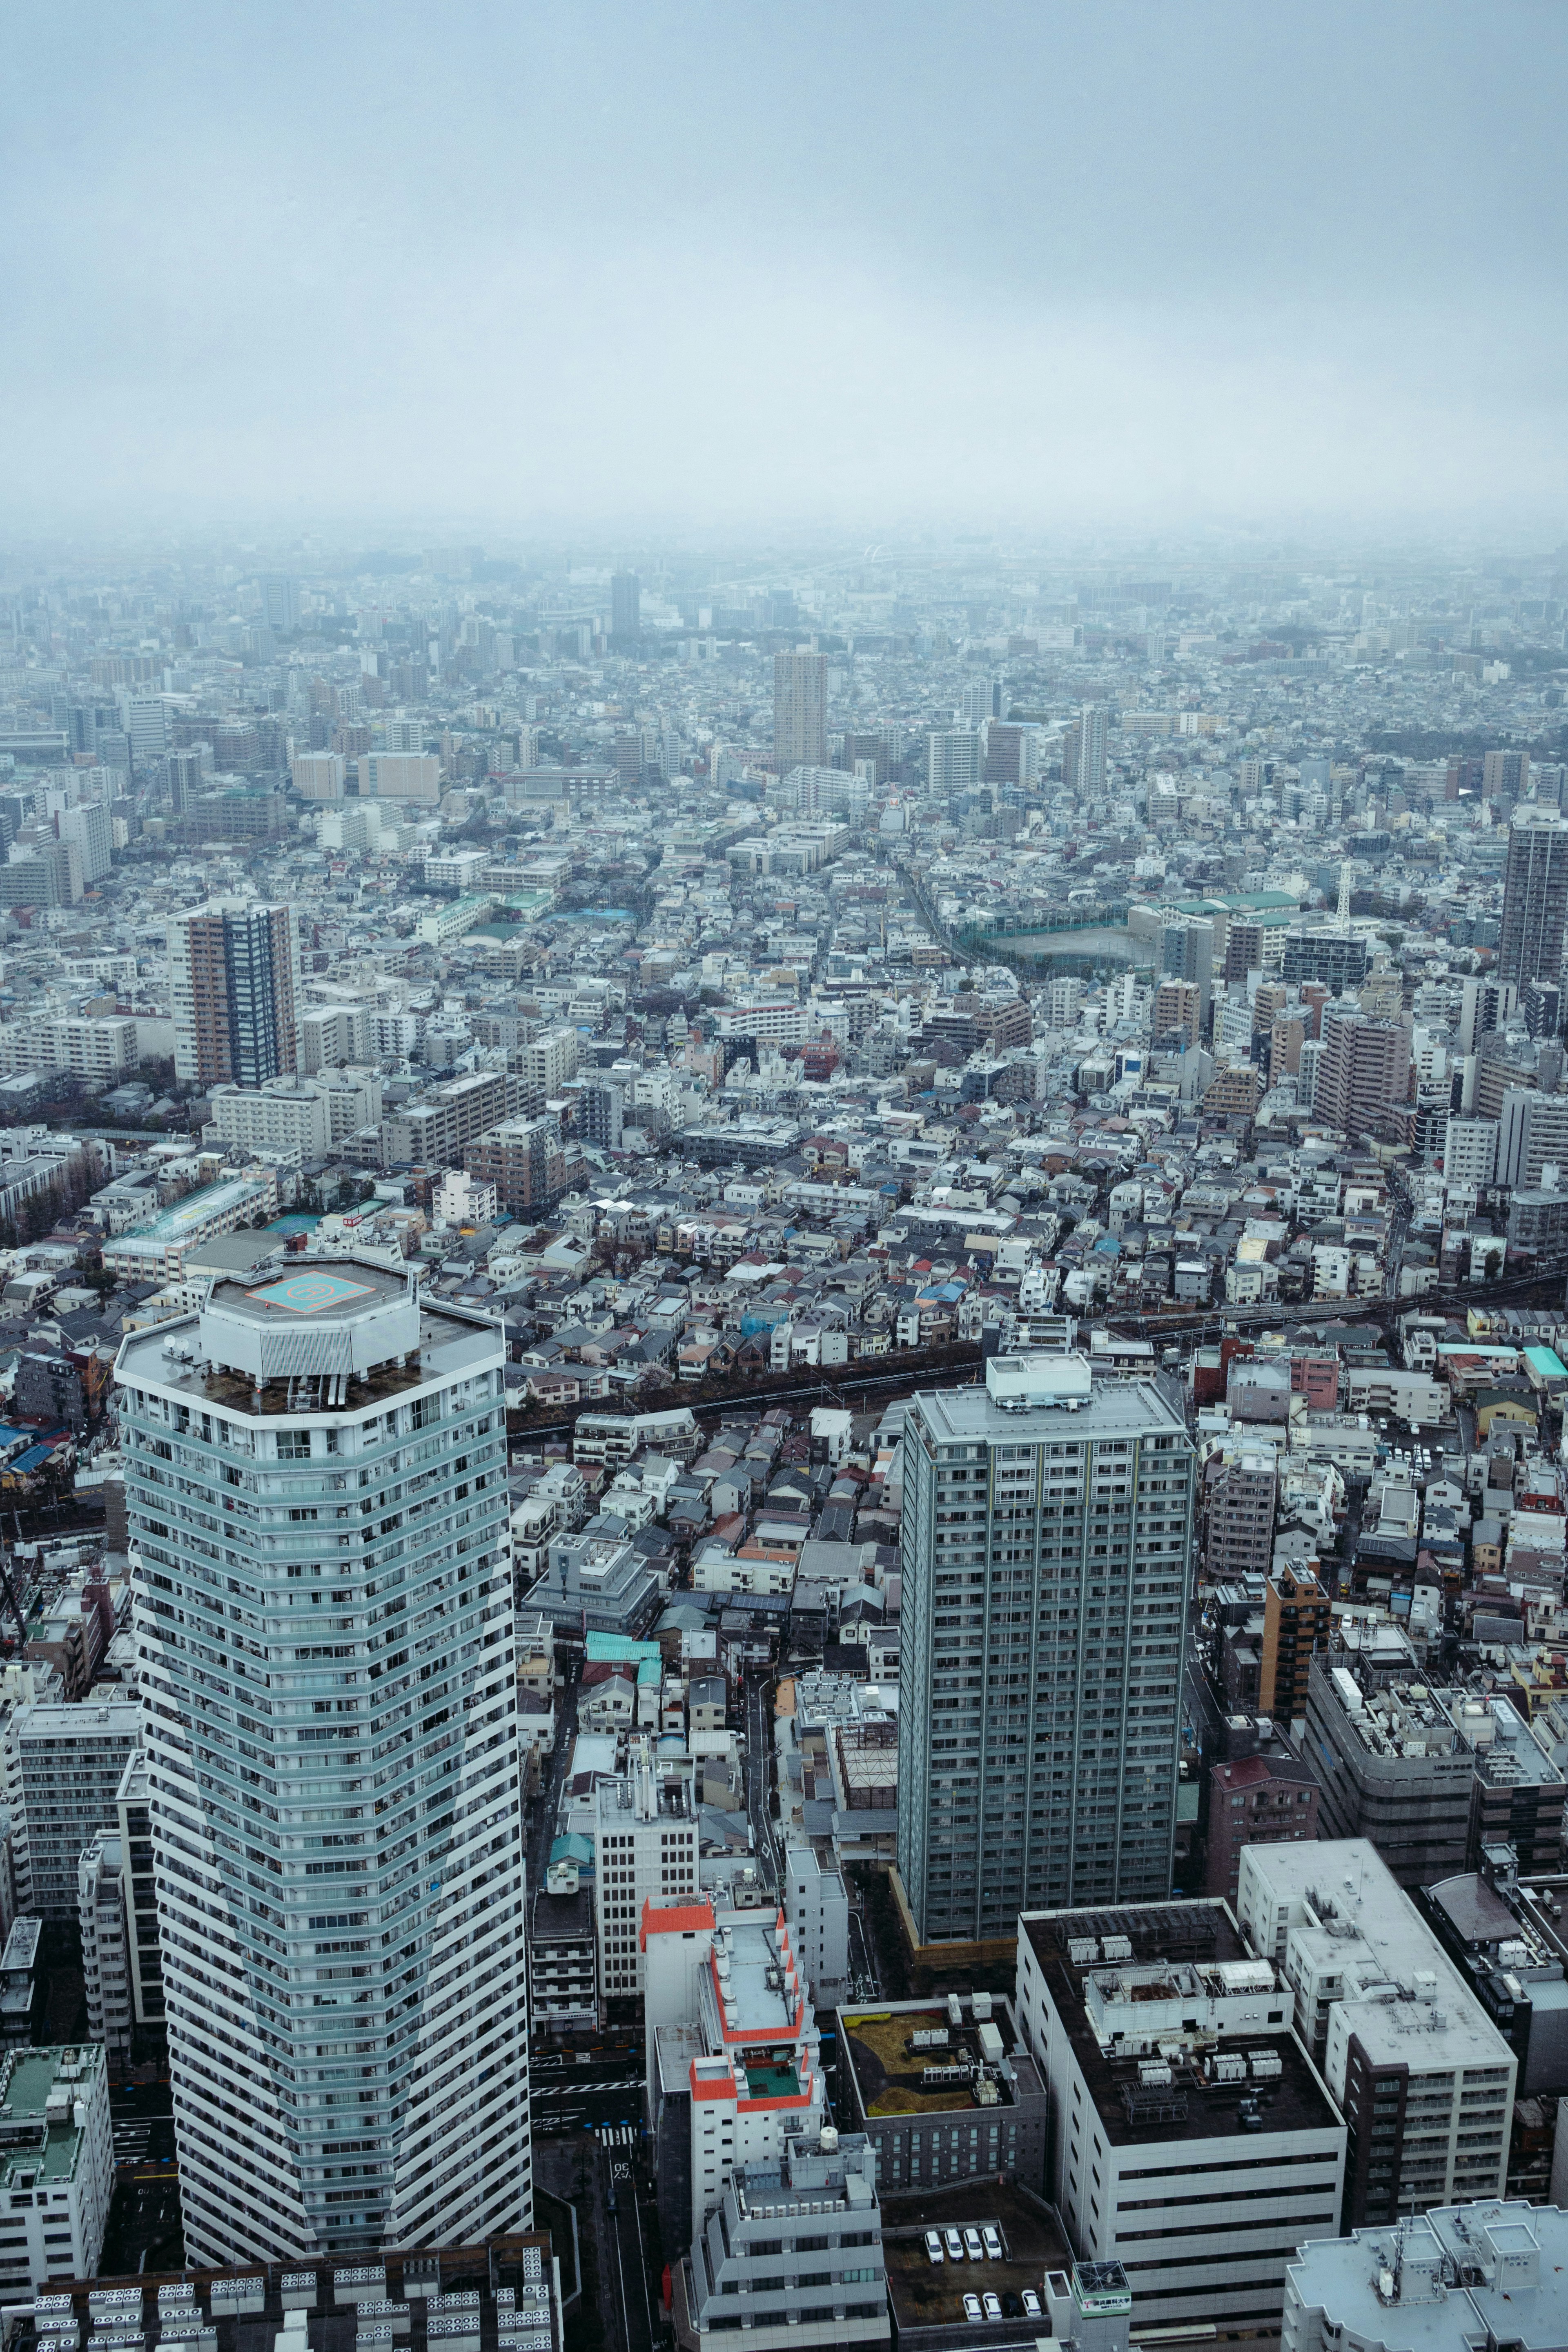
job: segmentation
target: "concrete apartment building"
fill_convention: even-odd
[[[1259,1446],[1211,1459],[1205,1466],[1201,1495],[1201,1526],[1199,1558],[1202,1572],[1210,1580],[1267,1571],[1272,1562],[1273,1531],[1278,1482],[1273,1450]]]
[[[295,2259],[326,2247],[355,2261],[385,2245],[426,2246],[507,2232],[531,2220],[523,1842],[506,1476],[502,1337],[493,1321],[416,1294],[411,1276],[367,1256],[296,1263],[272,1282],[219,1279],[196,1315],[127,1337],[117,1363],[130,1537],[144,1565],[134,1599],[138,1652],[154,1806],[151,1816],[185,2248],[190,2261]],[[234,1583],[249,1597],[243,1650],[230,1612]],[[345,2127],[355,2140],[353,2172],[339,2172]],[[258,1790],[288,1791],[279,1822]],[[225,1511],[238,1485],[255,1516]],[[199,1530],[222,1526],[223,1556]],[[303,2007],[283,1990],[299,1973]]]
[[[1517,810],[1509,828],[1503,878],[1503,901],[1497,967],[1498,980],[1521,989],[1535,979],[1557,982],[1562,970],[1565,919],[1568,916],[1568,827],[1556,811]]]
[[[205,1086],[230,1081],[255,1089],[266,1080],[296,1070],[300,979],[299,936],[292,907],[234,899],[214,901],[170,922],[168,932],[170,991],[174,1027],[176,1076]]]
[[[554,1116],[515,1117],[500,1121],[478,1135],[463,1150],[466,1170],[478,1181],[494,1187],[500,1206],[514,1216],[548,1211],[555,1206],[566,1187],[566,1166],[559,1123]]]
[[[1174,1836],[1180,1646],[1189,1586],[1193,1455],[1181,1413],[1152,1381],[1094,1380],[1086,1357],[1034,1355],[990,1360],[984,1386],[919,1395],[904,1420],[898,1863],[917,1929],[924,1940],[1010,1935],[1018,1911],[1060,1895],[1126,1900],[1168,1892]]]
[[[382,1122],[382,1157],[384,1165],[443,1169],[464,1163],[465,1149],[486,1130],[521,1108],[522,1083],[512,1072],[484,1070],[450,1080],[384,1117]]]
[[[1532,1087],[1510,1087],[1501,1093],[1494,1181],[1517,1191],[1539,1188],[1547,1165],[1568,1170],[1568,1096],[1546,1095]]]
[[[844,1874],[834,1857],[833,1841],[796,1836],[785,1843],[783,1899],[793,1944],[804,1972],[812,2006],[819,2011],[834,2008],[846,1999],[850,1990],[849,1903]]]
[[[1134,2332],[1212,2326],[1223,2333],[1268,2334],[1279,2325],[1286,2264],[1303,2240],[1339,2229],[1346,2158],[1346,2124],[1314,2061],[1292,2024],[1292,1996],[1273,1960],[1249,1954],[1224,1902],[1159,1902],[1093,1911],[1026,1913],[1019,1921],[1016,2009],[1050,2096],[1050,2143],[1046,2194],[1058,2206],[1081,2261],[1120,2263],[1131,2291]]]
[[[818,768],[826,766],[826,656],[815,652],[775,653],[773,663],[773,719],[774,754],[782,774],[797,766]]]
[[[1237,1905],[1241,1853],[1253,1843],[1312,1843],[1318,1836],[1319,1788],[1310,1769],[1281,1742],[1275,1741],[1253,1753],[1211,1766],[1209,1779],[1205,1893]]]
[[[19,1908],[51,1921],[78,1921],[80,1896],[79,1865],[82,1853],[102,1828],[115,1822],[117,1795],[128,1759],[142,1746],[142,1711],[137,1701],[89,1699],[71,1706],[34,1703],[16,1708],[8,1727],[6,1764],[12,1815]]]
[[[366,1127],[380,1127],[382,1116],[382,1079],[377,1071],[333,1071],[309,1077],[285,1076],[266,1081],[258,1091],[230,1085],[210,1089],[211,1119],[203,1139],[259,1150],[295,1152],[304,1160],[321,1157]]]
[[[1327,1644],[1331,1613],[1331,1597],[1312,1572],[1287,1565],[1266,1578],[1264,1627],[1260,1655],[1259,1711],[1286,1726],[1305,1720],[1311,1660]]]
[[[891,2333],[874,2153],[865,2139],[825,2125],[817,2131],[790,2133],[776,2158],[737,2168],[705,2230],[672,2274],[673,2319],[680,2352],[705,2352],[730,2345],[739,2306],[751,2352],[838,2352],[838,2347],[887,2344]]]
[[[1336,1001],[1324,1005],[1322,1015],[1322,1049],[1312,1105],[1317,1115],[1352,1137],[1386,1127],[1393,1113],[1403,1109],[1408,1101],[1411,1065],[1411,1031],[1404,1021],[1372,1017]]]
[[[107,2063],[118,2074],[132,2063],[134,2019],[132,1993],[125,1883],[126,1858],[118,1831],[104,1830],[83,1849],[79,1864],[79,1909],[83,1977],[89,2037],[103,2047]]]
[[[1510,2115],[1517,2077],[1516,2055],[1452,1962],[1436,1935],[1365,1840],[1326,1841],[1315,1846],[1250,1846],[1241,1858],[1238,1917],[1256,1951],[1277,1964],[1292,1992],[1297,2033],[1314,2051],[1348,2126],[1344,2226],[1352,2227],[1420,2211],[1453,2197],[1500,2195],[1505,2187]]]
[[[536,2030],[562,2034],[595,2030],[600,2022],[596,1940],[593,1893],[580,1879],[575,1863],[552,1864],[534,1903],[529,1944],[531,2017]]]
[[[1348,1629],[1310,1661],[1307,1711],[1308,1748],[1322,1787],[1321,1817],[1326,1836],[1369,1838],[1403,1885],[1419,1887],[1460,1869],[1475,1869],[1487,1845],[1513,1844],[1525,1872],[1553,1871],[1561,1863],[1568,1781],[1506,1696],[1477,1690],[1436,1688],[1425,1681],[1408,1639],[1398,1628]]]

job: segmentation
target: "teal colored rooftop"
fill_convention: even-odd
[[[662,1654],[658,1643],[602,1632],[590,1631],[586,1637],[586,1663],[633,1664],[640,1665],[646,1662],[662,1664]]]
[[[104,2057],[100,2045],[21,2050],[5,2062],[0,2075],[0,2183],[8,2188],[67,2183],[75,2176],[84,2134],[74,2123],[75,2102],[90,2098],[101,2074]],[[47,2111],[51,2094],[61,2095],[54,2116]]]
[[[798,2076],[794,2063],[747,2063],[745,2068],[749,2096],[753,2099],[794,2098],[802,2095]]]
[[[1542,1377],[1549,1379],[1568,1379],[1568,1367],[1564,1366],[1554,1350],[1543,1345],[1532,1345],[1525,1349],[1524,1353],[1526,1363]]]

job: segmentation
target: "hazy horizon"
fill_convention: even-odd
[[[1321,5],[1304,22],[1251,7],[1028,6],[637,10],[616,3],[566,20],[479,5],[437,27],[413,9],[148,6],[128,15],[92,5],[13,21],[1,126],[8,221],[5,533],[467,529],[494,536],[1062,532],[1560,535],[1568,526],[1563,260],[1549,175],[1568,40],[1560,9]]]

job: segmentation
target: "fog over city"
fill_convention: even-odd
[[[0,120],[5,214],[7,511],[28,524],[396,516],[428,523],[888,529],[914,522],[1097,527],[1484,523],[1550,511],[1564,492],[1561,209],[1552,175],[1568,31],[1559,7],[1065,5],[513,8],[104,6],[13,14]]]
[[[1568,0],[62,0],[5,17],[0,110],[0,2352],[1568,2352],[1568,341],[1562,197]]]

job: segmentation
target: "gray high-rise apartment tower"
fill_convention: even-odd
[[[1182,1414],[1152,1381],[1095,1381],[1083,1356],[1054,1354],[991,1359],[984,1385],[916,1396],[905,1418],[898,1861],[918,1933],[923,1941],[1008,1936],[1020,1908],[1168,1898],[1174,1835],[1184,1628],[1189,1589],[1194,1458]]]
[[[1504,877],[1504,891],[1497,977],[1521,988],[1534,979],[1557,980],[1562,970],[1565,919],[1568,915],[1568,826],[1556,812],[1518,812],[1510,824]]]
[[[640,635],[640,577],[634,572],[618,572],[612,576],[611,588],[612,613],[611,623],[612,635],[617,639],[632,640]]]
[[[378,1263],[346,1257],[216,1284],[200,1312],[126,1339],[117,1364],[160,1935],[186,2258],[198,2266],[367,2254],[384,2245],[471,2243],[531,2224],[524,1898],[500,1327],[417,1294],[410,1278]]]
[[[293,912],[288,905],[248,900],[214,901],[170,923],[169,949],[177,1077],[203,1084],[234,1081],[252,1087],[297,1068],[297,1024],[300,1001],[300,949]]]
[[[1107,727],[1105,711],[1100,705],[1087,704],[1081,708],[1079,719],[1068,729],[1063,746],[1063,785],[1090,797],[1100,795],[1105,788],[1107,767]]]
[[[820,767],[827,765],[826,656],[797,652],[774,654],[774,753],[784,773],[795,765]]]

